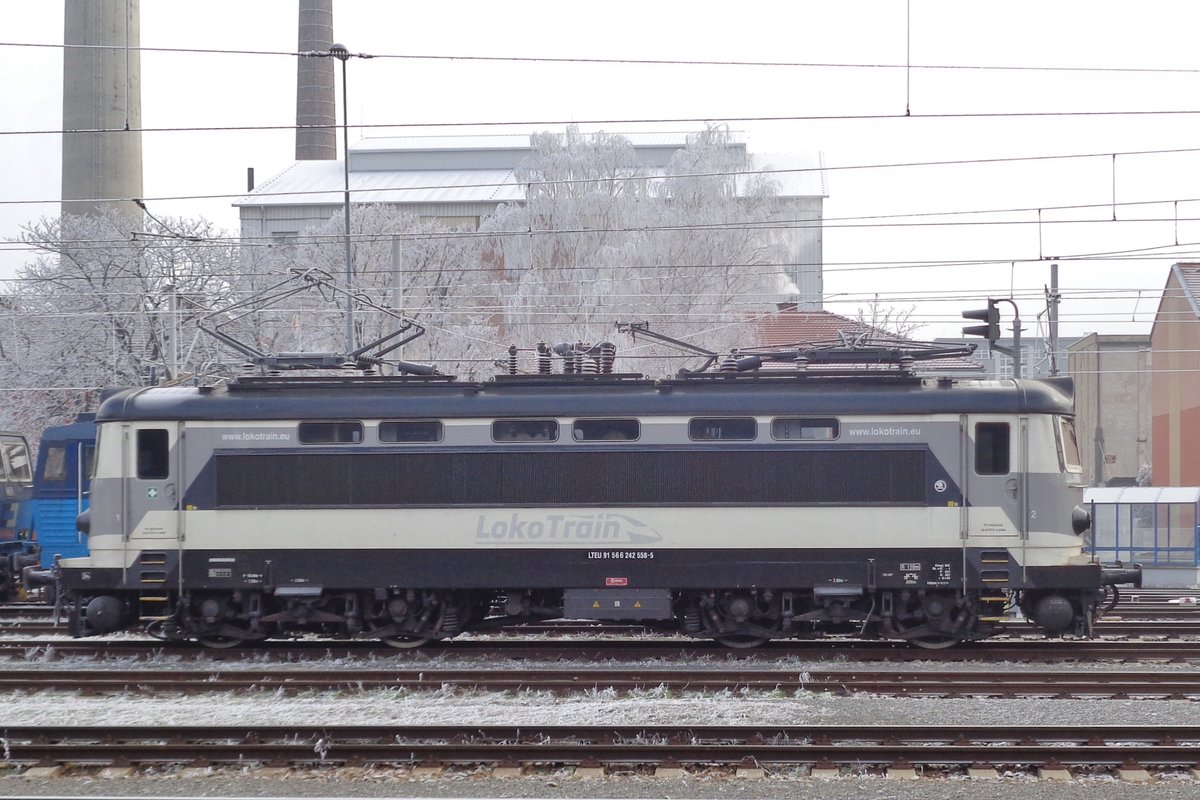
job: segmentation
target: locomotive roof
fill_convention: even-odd
[[[562,417],[668,415],[812,415],[994,413],[1073,413],[1073,381],[1069,378],[988,381],[947,379],[805,378],[798,376],[713,376],[709,379],[650,380],[618,375],[556,376],[506,376],[482,382],[397,377],[248,379],[213,387],[157,387],[127,390],[110,398],[99,409],[96,420],[243,420],[516,417],[558,416]]]
[[[80,414],[75,421],[68,424],[48,427],[41,433],[41,443],[53,443],[70,442],[78,440],[89,440],[95,438],[95,413]]]

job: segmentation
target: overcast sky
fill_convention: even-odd
[[[1200,7],[1190,2],[886,0],[871,2],[515,2],[401,3],[394,0],[334,0],[334,38],[352,51],[381,57],[349,62],[350,123],[351,137],[451,133],[525,133],[579,123],[585,131],[697,130],[708,119],[744,132],[752,152],[822,151],[829,167],[824,255],[827,308],[850,315],[877,293],[883,306],[916,306],[922,336],[952,335],[963,323],[958,314],[992,296],[1016,296],[1032,336],[1052,256],[1059,257],[1064,334],[1147,332],[1170,266],[1199,248],[1200,152],[1133,153],[1200,148],[1200,59],[1195,43]],[[260,182],[291,164],[295,137],[290,130],[230,131],[186,129],[292,125],[295,113],[296,0],[141,0],[141,46],[265,52],[270,54],[143,52],[143,125],[168,131],[144,133],[144,194],[155,215],[204,217],[233,232],[238,224],[231,202],[245,189],[247,167],[254,167]],[[57,213],[60,174],[63,10],[61,0],[1,0],[0,239],[14,238],[22,222]],[[382,56],[433,56],[763,62],[777,65],[615,64],[389,58]],[[10,278],[30,254],[0,244],[0,278]],[[493,127],[456,128],[461,123],[490,123]]]

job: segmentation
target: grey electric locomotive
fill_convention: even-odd
[[[992,636],[1015,605],[1045,633],[1089,635],[1108,584],[1140,580],[1138,569],[1105,567],[1085,553],[1071,382],[1067,379],[986,381],[920,377],[905,369],[823,375],[800,369],[691,375],[663,381],[622,374],[510,375],[473,383],[442,377],[257,377],[213,387],[139,389],[114,396],[100,408],[87,557],[63,560],[59,572],[76,636],[146,625],[158,636],[221,646],[301,633],[375,638],[403,648],[504,622],[551,618],[639,621],[736,646],[834,632],[938,647]]]

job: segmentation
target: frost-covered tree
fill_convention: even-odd
[[[356,347],[376,340],[397,329],[398,319],[370,307],[376,305],[417,321],[426,331],[425,335],[384,358],[435,362],[441,371],[467,377],[494,371],[485,363],[497,356],[496,329],[491,323],[497,301],[481,276],[481,238],[472,231],[455,230],[385,205],[355,206],[351,221],[353,292],[371,303],[355,303],[354,336]],[[344,296],[310,292],[274,309],[265,309],[260,333],[271,340],[263,345],[270,350],[346,352]],[[340,288],[345,288],[345,256],[342,219],[341,214],[270,254],[259,254],[260,268],[273,264],[272,272],[317,270]]]
[[[857,321],[873,329],[904,338],[911,338],[923,325],[912,318],[916,308],[915,304],[907,307],[887,306],[882,305],[876,295],[866,308],[859,307],[857,314]]]
[[[572,127],[563,134],[547,133],[534,136],[534,153],[517,177],[529,186],[527,202],[504,206],[481,227],[491,238],[497,292],[504,305],[504,337],[517,343],[613,339],[613,321],[649,321],[654,330],[716,350],[754,343],[748,315],[768,309],[780,294],[782,253],[768,234],[771,222],[781,215],[774,183],[749,170],[742,150],[732,147],[728,131],[714,127],[692,135],[660,175],[640,165],[630,141],[619,135],[581,133]],[[625,361],[622,368],[651,373],[673,371],[676,364]],[[638,353],[660,352],[657,348],[639,349]]]
[[[236,290],[236,248],[203,221],[149,219],[135,230],[127,217],[108,210],[95,215],[46,218],[26,226],[21,239],[41,254],[19,271],[12,289],[0,299],[0,372],[6,392],[3,424],[34,435],[45,425],[65,421],[94,403],[99,387],[142,385],[151,374],[166,380],[206,373],[215,363],[212,343],[190,339],[194,320]]]

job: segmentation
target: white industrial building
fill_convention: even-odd
[[[349,186],[352,204],[390,204],[419,217],[435,219],[448,227],[474,229],[502,204],[524,202],[528,187],[517,181],[516,170],[534,154],[530,135],[378,138],[352,143],[349,154]],[[776,184],[787,222],[773,225],[774,234],[787,250],[787,263],[780,269],[796,286],[795,302],[805,309],[820,309],[822,294],[822,234],[823,200],[827,195],[822,154],[748,154],[751,171],[765,171]],[[287,240],[342,214],[345,185],[344,164],[339,160],[304,160],[260,184],[238,202],[242,240]],[[674,154],[685,146],[686,134],[625,134],[648,178],[662,175]],[[746,154],[746,144],[735,137],[731,146]]]

